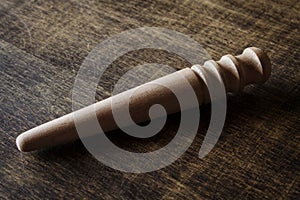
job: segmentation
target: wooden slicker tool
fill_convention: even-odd
[[[237,56],[227,55],[223,56],[219,61],[208,61],[199,68],[215,67],[215,72],[221,77],[227,92],[237,92],[242,89],[245,85],[253,83],[263,83],[269,78],[271,71],[271,64],[267,55],[261,50],[255,47],[245,48],[242,54]],[[79,138],[76,129],[73,116],[74,112],[66,115],[41,125],[25,132],[17,137],[16,142],[18,149],[25,152],[31,151],[66,143],[71,142]],[[180,111],[178,104],[174,98],[174,94],[164,87],[160,87],[155,84],[146,84],[143,90],[137,90],[134,97],[130,99],[130,113],[135,122],[141,122],[149,120],[148,112],[151,105],[159,103],[164,106],[168,114],[175,113]],[[190,68],[186,68],[153,81],[161,83],[165,85],[175,84],[178,92],[183,92],[186,88],[176,80],[176,76],[173,74],[179,73],[186,78],[194,90],[197,96],[199,104],[206,103],[209,99],[209,94],[204,82],[195,67]],[[111,103],[112,98],[125,98],[127,90],[120,95],[116,95],[98,102],[93,105],[99,122],[104,131],[110,131],[118,128],[112,114]],[[86,111],[84,115],[79,118],[83,121],[89,120],[91,116]],[[121,103],[117,106],[126,106]]]

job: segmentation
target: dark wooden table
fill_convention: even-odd
[[[172,1],[164,0],[147,2],[142,0],[130,1],[108,1],[46,0],[21,1],[17,0],[1,0],[0,5],[0,136],[1,140],[0,153],[0,199],[57,199],[66,198],[109,199],[113,198],[136,199],[158,199],[162,198],[181,199],[299,199],[300,141],[300,104],[300,29],[300,4],[299,0],[277,1],[264,0],[250,1],[231,0],[181,1]],[[256,46],[265,50],[271,58],[273,69],[271,77],[264,85],[247,87],[242,93],[229,97],[226,123],[220,139],[210,154],[203,159],[199,159],[197,155],[207,129],[209,113],[209,105],[203,107],[201,125],[195,140],[187,152],[171,165],[158,171],[142,174],[128,174],[107,167],[93,158],[79,141],[70,144],[31,153],[20,153],[15,146],[15,138],[24,131],[70,112],[72,103],[72,89],[76,74],[85,57],[100,42],[112,35],[130,29],[145,26],[162,27],[181,32],[191,37],[204,46],[215,60],[228,53],[239,54],[245,47]],[[179,69],[189,65],[173,55],[153,49],[132,52],[112,65],[115,70],[108,71],[97,93],[99,98],[109,97],[115,79],[127,70],[142,62],[163,62]],[[147,141],[128,138],[119,131],[115,131],[111,139],[122,147],[139,151],[149,151],[164,146],[176,131],[179,115],[172,115],[162,133]]]

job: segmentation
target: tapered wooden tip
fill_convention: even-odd
[[[18,149],[23,152],[27,152],[44,148],[62,144],[74,141],[79,138],[78,137],[76,130],[72,113],[58,118],[36,127],[25,132],[19,135],[16,140],[16,144]]]
[[[16,140],[16,144],[19,151],[25,152],[29,152],[30,151],[35,150],[36,146],[40,143],[37,141],[37,143],[35,138],[37,138],[34,132],[36,131],[30,131],[30,130],[18,136]]]
[[[30,140],[27,140],[30,138],[26,137],[28,135],[24,135],[22,134],[18,136],[16,140],[16,144],[19,151],[25,152],[30,151]]]
[[[23,145],[24,145],[22,138],[20,136],[22,135],[19,135],[16,140],[16,144],[19,151],[23,151],[25,149]]]

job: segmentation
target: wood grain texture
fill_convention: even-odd
[[[133,199],[211,199],[299,199],[300,177],[300,146],[299,142],[300,120],[300,72],[299,67],[300,47],[300,3],[296,0],[281,1],[259,0],[255,1],[223,0],[191,1],[126,1],[110,2],[69,0],[65,1],[51,0],[46,1],[38,0],[34,1],[2,0],[0,4],[0,122],[1,154],[0,169],[0,197],[6,199],[58,199],[65,198],[110,199],[114,198]],[[225,53],[238,54],[247,46],[256,46],[265,50],[271,58],[273,69],[270,79],[264,85],[247,87],[242,93],[229,97],[226,122],[221,138],[211,153],[203,159],[198,159],[197,154],[208,126],[209,105],[202,108],[199,132],[196,139],[187,152],[174,163],[166,168],[146,174],[126,174],[109,168],[94,159],[79,142],[27,154],[19,153],[15,145],[15,138],[23,131],[68,113],[71,111],[71,93],[76,74],[85,57],[99,42],[114,34],[129,29],[144,26],[164,27],[187,34],[204,46],[216,61]],[[149,62],[165,63],[179,69],[190,66],[184,60],[164,52],[149,49],[130,53],[117,60],[106,73],[97,90],[97,99],[107,98],[111,93],[111,88],[118,78],[129,69],[140,63]],[[179,115],[172,115],[162,132],[152,139],[142,140],[130,138],[120,131],[114,131],[110,139],[123,148],[140,152],[150,151],[164,146],[174,135],[178,127]]]

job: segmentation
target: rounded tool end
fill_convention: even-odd
[[[23,134],[22,134],[18,136],[16,140],[16,143],[18,150],[22,152],[26,152],[26,143],[24,139]]]
[[[244,53],[247,53],[247,51],[251,51],[255,53],[261,65],[262,69],[262,82],[263,82],[267,81],[271,74],[271,63],[269,58],[267,54],[259,48],[255,47],[249,47],[244,50]]]

